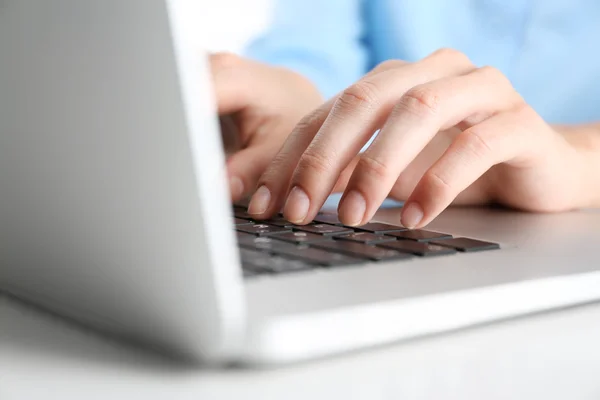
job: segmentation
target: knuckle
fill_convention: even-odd
[[[356,108],[356,107],[367,108],[373,108],[377,106],[379,97],[378,92],[379,90],[376,85],[367,79],[363,79],[344,90],[338,100],[339,104],[345,107]]]
[[[407,92],[402,97],[398,105],[402,110],[410,112],[417,115],[425,115],[436,114],[440,103],[440,97],[436,91],[425,85],[421,85],[411,89]]]
[[[357,165],[356,170],[369,175],[373,176],[377,179],[381,179],[386,178],[389,174],[390,169],[385,163],[370,155],[364,153],[360,158]]]
[[[540,119],[539,114],[528,104],[524,100],[518,104],[515,109],[515,114],[517,119],[521,121],[534,121]]]
[[[495,81],[500,81],[503,83],[510,85],[512,88],[512,85],[507,77],[497,68],[492,66],[487,65],[480,68],[479,67],[479,72],[482,74]]]
[[[329,158],[321,154],[313,152],[309,150],[303,154],[298,164],[297,171],[297,175],[314,174],[320,175],[330,173],[333,169],[332,163]]]
[[[387,60],[380,63],[371,71],[374,72],[380,72],[389,70],[401,67],[407,64],[407,62],[405,61],[399,60],[393,59],[395,60]]]
[[[313,111],[301,118],[294,128],[294,132],[300,134],[304,132],[311,131],[318,128],[324,120],[325,112],[319,108],[319,109]]]
[[[474,126],[464,131],[461,136],[462,141],[464,146],[469,152],[477,157],[482,158],[487,157],[491,155],[493,151],[488,139],[484,132],[476,126]]]
[[[452,195],[452,187],[450,183],[447,178],[443,176],[443,174],[438,171],[432,169],[432,170],[427,171],[423,177],[423,182],[426,187],[437,197],[446,197]]]
[[[271,162],[267,168],[263,172],[258,181],[259,185],[262,184],[267,184],[268,187],[270,183],[276,183],[280,181],[280,176],[281,166],[285,164],[287,157],[280,152],[274,156]]]
[[[215,53],[210,56],[210,64],[214,70],[219,70],[232,68],[237,66],[241,63],[242,59],[237,55],[233,53],[227,52],[221,52],[219,53]]]
[[[432,56],[447,60],[451,60],[458,63],[465,65],[472,65],[472,63],[468,56],[462,52],[455,49],[451,48],[444,47],[437,50],[432,54]]]
[[[519,107],[525,103],[525,101],[521,95],[515,90],[512,83],[508,77],[501,71],[497,68],[492,66],[484,66],[476,70],[481,74],[489,81],[494,82],[499,86],[501,93],[498,95],[506,94],[506,97],[514,107]]]

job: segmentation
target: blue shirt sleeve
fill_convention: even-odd
[[[312,81],[326,98],[331,97],[360,78],[366,72],[367,66],[366,50],[362,40],[364,28],[362,10],[364,0],[275,0],[272,24],[264,34],[249,45],[245,52],[248,57],[271,64],[287,67],[303,75]]]

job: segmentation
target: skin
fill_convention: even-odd
[[[550,126],[529,106],[499,71],[491,67],[476,68],[463,53],[443,48],[415,64],[396,60],[383,63],[337,96],[321,105],[310,82],[292,74],[260,64],[246,66],[253,85],[261,85],[261,96],[241,96],[234,107],[223,107],[239,88],[221,89],[223,75],[217,68],[214,73],[220,113],[236,112],[246,147],[229,161],[230,183],[239,177],[244,183],[244,195],[255,190],[248,211],[258,219],[267,218],[283,209],[286,219],[298,224],[310,223],[331,192],[344,192],[338,209],[341,222],[354,226],[368,222],[386,197],[407,201],[401,216],[401,223],[410,228],[424,227],[450,204],[475,205],[498,203],[510,207],[533,212],[558,212],[576,208],[600,206],[600,126]],[[380,133],[364,153],[359,151],[378,129]],[[239,193],[232,182],[233,200]],[[240,156],[252,152],[253,158]]]
[[[210,64],[219,115],[231,116],[239,136],[236,141],[240,146],[239,150],[228,157],[227,164],[232,201],[237,202],[254,193],[257,181],[277,154],[291,131],[304,116],[324,102],[316,87],[303,77],[287,69],[274,67],[241,58],[230,53],[221,53],[210,56]]]

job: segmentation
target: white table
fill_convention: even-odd
[[[380,348],[349,355],[271,370],[216,370],[185,367],[115,342],[0,295],[0,400],[75,399],[126,399],[130,400],[227,399],[445,399],[600,399],[600,304],[591,305],[509,321]]]

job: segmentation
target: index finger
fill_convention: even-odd
[[[342,171],[381,126],[400,97],[408,90],[416,85],[449,75],[460,74],[473,69],[472,63],[466,58],[448,58],[443,66],[439,61],[440,55],[436,55],[413,64],[407,64],[395,69],[385,71],[363,80],[347,89],[334,105],[330,114],[310,145],[300,159],[291,181],[292,189],[284,207],[284,216],[294,223],[305,223],[312,220],[331,192]]]
[[[441,79],[413,88],[403,96],[378,136],[362,156],[346,190],[347,198],[343,198],[340,207],[340,218],[345,222],[359,224],[370,219],[388,194],[399,175],[439,131],[455,125],[475,113],[495,113],[510,109],[523,101],[510,83],[501,73],[492,68],[485,67],[465,75]],[[351,193],[357,193],[362,197],[361,209],[352,204]]]

